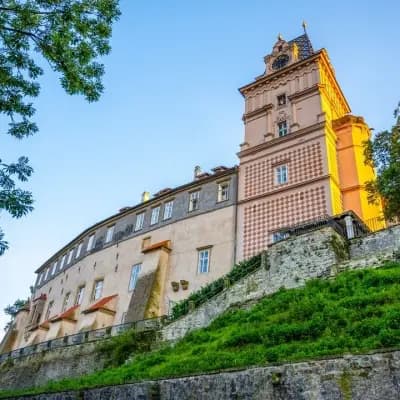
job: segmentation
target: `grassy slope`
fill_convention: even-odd
[[[226,313],[217,319],[208,327],[189,334],[174,347],[139,355],[131,363],[77,379],[70,379],[48,384],[45,388],[31,390],[33,392],[63,390],[117,384],[136,380],[184,375],[230,368],[237,368],[256,365],[265,365],[269,362],[278,362],[302,360],[347,353],[357,353],[379,348],[396,347],[400,345],[400,264],[391,263],[381,268],[341,273],[335,280],[315,280],[308,283],[305,288],[280,291],[264,299],[249,310],[239,310]],[[8,394],[0,392],[0,398]]]

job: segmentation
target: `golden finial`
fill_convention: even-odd
[[[305,20],[303,20],[302,25],[305,35],[307,33],[306,28],[307,28],[307,24]]]

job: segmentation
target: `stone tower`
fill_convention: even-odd
[[[350,108],[336,79],[334,70],[325,49],[315,51],[306,32],[291,41],[285,41],[280,34],[271,53],[264,57],[265,71],[252,82],[239,89],[245,100],[245,111],[243,117],[245,137],[238,154],[240,160],[238,205],[238,260],[246,258],[260,251],[279,238],[279,229],[324,216],[336,215],[348,210],[353,210],[366,222],[381,215],[381,206],[368,204],[364,187],[366,181],[374,178],[374,170],[364,165],[362,153],[362,142],[369,137],[370,131],[362,118],[350,115]]]

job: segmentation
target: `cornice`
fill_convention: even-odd
[[[308,88],[298,92],[292,94],[288,96],[288,99],[291,101],[295,100],[306,95],[316,92],[319,92],[322,87],[324,87],[324,85],[322,84],[318,84],[318,83]]]
[[[243,114],[242,120],[246,123],[247,121],[253,117],[263,113],[265,113],[272,109],[274,104],[270,103],[268,104],[267,104],[262,107],[250,112]]]
[[[282,137],[277,137],[271,140],[252,147],[249,149],[242,150],[236,154],[239,158],[253,154],[265,149],[276,146],[278,144],[284,143],[298,138],[303,135],[313,132],[317,130],[325,127],[326,124],[325,120],[321,122],[317,123],[308,127],[301,129]]]
[[[319,59],[325,50],[321,49],[306,59],[298,61],[283,68],[273,73],[266,75],[261,76],[263,77],[258,78],[253,82],[249,84],[243,86],[238,89],[240,93],[244,96],[246,92],[256,87],[264,84],[268,82],[276,79],[282,75],[290,73],[306,65]]]
[[[256,200],[263,198],[268,197],[287,191],[298,188],[299,187],[305,187],[303,186],[307,184],[307,185],[332,178],[330,174],[326,174],[319,177],[293,184],[267,192],[267,193],[260,194],[238,201],[238,205],[239,205]]]

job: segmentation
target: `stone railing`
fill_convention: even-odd
[[[110,326],[95,330],[82,332],[38,343],[33,345],[20,348],[7,353],[0,354],[0,364],[8,359],[15,359],[50,350],[97,341],[119,335],[130,329],[140,332],[155,330],[160,330],[165,324],[167,318],[163,316],[159,317],[132,322],[113,326]]]

